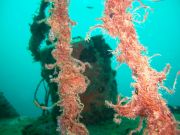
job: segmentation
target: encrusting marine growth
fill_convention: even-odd
[[[175,135],[179,132],[176,127],[177,127],[177,123],[174,118],[167,106],[165,101],[161,97],[158,93],[159,88],[162,88],[171,93],[172,91],[167,88],[163,85],[163,81],[165,80],[171,66],[168,63],[162,72],[158,72],[150,66],[148,57],[141,53],[147,50],[138,42],[137,35],[132,21],[139,23],[142,22],[136,19],[133,15],[137,15],[136,11],[142,8],[146,9],[150,7],[146,6],[139,0],[135,1],[141,5],[136,8],[131,12],[127,12],[134,7],[132,7],[134,0],[107,0],[105,6],[105,16],[101,19],[104,23],[99,27],[106,29],[111,36],[120,38],[120,43],[115,51],[118,52],[116,58],[121,63],[125,63],[129,66],[132,71],[132,75],[135,82],[131,84],[134,88],[134,92],[130,101],[126,98],[122,99],[118,98],[117,104],[115,105],[110,102],[106,101],[106,104],[110,107],[114,108],[117,113],[115,116],[114,121],[120,123],[120,119],[117,118],[120,116],[131,118],[135,118],[139,115],[141,117],[139,127],[129,133],[132,134],[136,132],[141,130],[143,118],[147,118],[147,127],[144,131],[144,134],[153,135]],[[144,22],[147,16],[148,12],[146,12],[144,17],[142,21]],[[124,105],[122,105],[122,102],[126,102],[124,101],[129,101]],[[180,73],[178,71],[175,81]],[[173,87],[175,89],[176,80]]]
[[[141,117],[139,127],[129,133],[132,134],[142,129],[143,118],[147,118],[147,127],[144,131],[144,134],[155,135],[175,135],[179,132],[176,127],[177,123],[167,106],[165,101],[161,97],[158,92],[159,88],[162,88],[171,93],[175,88],[177,78],[180,73],[178,72],[173,86],[173,90],[170,90],[163,85],[163,83],[170,69],[170,65],[168,63],[162,72],[158,72],[150,66],[148,57],[141,53],[147,50],[139,43],[133,22],[140,23],[145,21],[148,14],[147,11],[142,21],[136,20],[136,16],[140,16],[136,11],[142,8],[149,9],[149,7],[144,5],[140,0],[135,1],[141,5],[131,12],[133,0],[106,0],[105,9],[105,16],[101,19],[104,24],[93,27],[95,28],[100,27],[106,29],[111,36],[120,38],[120,43],[115,51],[113,51],[120,63],[126,63],[131,68],[133,79],[136,81],[131,85],[134,87],[134,91],[131,100],[125,98],[121,99],[118,96],[118,103],[115,105],[110,102],[106,101],[106,104],[117,112],[114,119],[116,123],[120,123],[119,116],[130,118],[136,118],[137,116]],[[57,78],[51,80],[58,83],[58,92],[60,99],[58,105],[63,109],[63,113],[58,119],[58,124],[62,135],[70,134],[81,135],[86,135],[88,132],[84,125],[78,122],[83,105],[80,101],[78,95],[86,91],[89,80],[82,74],[89,65],[76,59],[71,56],[72,50],[70,43],[70,26],[75,24],[68,18],[68,0],[52,0],[53,7],[51,10],[51,15],[48,21],[49,25],[51,26],[50,37],[56,45],[56,49],[51,53],[56,60],[56,65],[51,64],[47,65],[47,68],[51,68],[58,67],[60,71]],[[128,101],[126,104],[122,105],[124,101]],[[55,37],[58,40],[55,42]]]
[[[89,133],[83,124],[79,123],[80,113],[83,109],[83,105],[80,101],[79,94],[84,93],[89,83],[89,80],[82,74],[89,65],[80,61],[76,59],[71,56],[72,50],[72,48],[70,44],[71,37],[70,30],[71,32],[70,26],[75,25],[75,23],[70,20],[68,16],[68,0],[51,0],[52,4],[51,15],[48,21],[49,25],[51,26],[50,37],[52,41],[56,39],[53,38],[57,38],[56,44],[56,48],[52,51],[52,54],[56,61],[56,63],[47,65],[47,68],[51,68],[58,67],[60,71],[57,78],[54,78],[51,80],[58,83],[58,92],[60,100],[58,104],[62,110],[62,114],[61,115],[58,119],[58,128],[62,135],[72,134],[77,135],[85,135]]]

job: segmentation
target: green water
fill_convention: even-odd
[[[32,21],[33,14],[37,12],[40,2],[39,0],[29,0],[31,1],[20,0],[16,1],[12,0],[1,0],[0,3],[0,70],[0,89],[21,115],[36,116],[40,114],[40,110],[34,106],[32,102],[33,98],[34,89],[41,77],[40,72],[40,66],[38,63],[34,63],[30,54],[27,49],[28,43],[30,36],[29,25]],[[173,84],[174,78],[177,71],[180,70],[180,0],[163,0],[160,2],[154,2],[154,3],[143,0],[146,4],[150,5],[153,10],[149,15],[147,21],[142,24],[135,24],[136,29],[141,43],[148,48],[148,55],[151,56],[157,53],[162,56],[153,58],[151,63],[152,67],[160,71],[165,67],[166,63],[171,63],[172,68],[165,84],[171,88]],[[69,12],[71,19],[77,22],[77,24],[72,30],[72,37],[80,36],[84,38],[90,27],[100,23],[102,23],[95,18],[100,18],[103,14],[103,8],[104,0],[71,0],[69,8]],[[129,86],[132,81],[130,69],[125,64],[117,69],[117,74],[116,78],[118,85],[118,92],[126,96],[130,96],[132,88]],[[166,92],[160,91],[169,104],[174,105],[180,105],[180,83],[178,81],[175,94],[171,95],[167,94]],[[116,47],[117,40],[113,39],[104,33],[104,37],[106,38],[106,42],[110,44],[112,48]],[[102,34],[102,30],[98,30],[93,31],[92,35]],[[112,67],[115,68],[117,64],[112,58]]]

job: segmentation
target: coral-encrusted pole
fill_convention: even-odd
[[[57,41],[55,42],[56,46],[52,53],[53,57],[57,60],[55,65],[47,65],[48,68],[52,68],[56,65],[60,70],[57,78],[51,79],[54,81],[58,83],[58,92],[60,99],[61,100],[57,103],[63,111],[63,112],[59,118],[58,116],[58,123],[60,132],[61,130],[61,135],[67,135],[71,134],[76,135],[87,135],[88,131],[87,130],[83,124],[79,123],[80,112],[81,112],[83,108],[83,104],[81,103],[79,98],[79,94],[85,92],[86,89],[89,82],[87,78],[82,74],[85,70],[86,66],[86,64],[76,59],[71,56],[72,50],[70,43],[70,27],[74,23],[69,19],[68,14],[68,0],[52,0],[53,7],[51,12],[52,12],[51,16],[48,21],[51,27],[50,38],[54,39],[53,38],[53,37],[57,38]]]
[[[161,87],[170,92],[163,84],[163,82],[166,78],[166,74],[168,73],[170,67],[168,64],[162,72],[158,72],[149,65],[149,58],[141,53],[146,50],[138,41],[136,32],[132,21],[141,22],[135,19],[135,15],[139,16],[136,12],[138,9],[143,8],[147,9],[148,7],[144,5],[139,0],[135,1],[140,3],[140,6],[135,9],[131,13],[126,10],[130,10],[132,8],[132,4],[133,0],[107,0],[105,6],[105,16],[102,18],[103,24],[99,27],[104,28],[108,31],[111,36],[115,37],[119,37],[120,43],[117,48],[113,53],[117,55],[117,60],[121,63],[126,63],[130,67],[132,71],[133,77],[135,81],[132,85],[135,89],[133,93],[132,98],[127,104],[123,105],[120,104],[126,100],[124,99],[120,100],[118,97],[118,102],[116,106],[109,102],[105,102],[117,112],[116,116],[122,116],[130,118],[135,118],[138,116],[147,118],[147,127],[144,134],[148,133],[148,135],[173,135],[177,134],[176,122],[173,116],[167,107],[165,102],[158,93],[158,88]],[[130,134],[131,134],[141,129],[141,125],[135,130],[131,131]],[[116,123],[121,121],[115,118]],[[146,14],[143,20],[146,19]],[[142,124],[142,119],[140,123]]]

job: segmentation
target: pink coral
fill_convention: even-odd
[[[124,100],[120,100],[119,96],[117,105],[113,105],[111,102],[106,102],[108,106],[112,107],[117,113],[115,119],[115,121],[120,122],[116,117],[118,116],[122,116],[130,118],[135,118],[139,116],[147,119],[147,127],[144,133],[148,133],[150,135],[174,135],[178,132],[176,128],[177,124],[173,116],[166,105],[166,103],[158,93],[158,88],[160,87],[164,88],[170,92],[164,85],[163,87],[163,82],[166,78],[166,76],[169,70],[170,66],[168,64],[162,72],[158,72],[149,65],[148,57],[141,54],[144,51],[146,51],[144,47],[139,43],[135,29],[132,21],[141,22],[138,20],[134,20],[133,14],[127,11],[132,8],[132,4],[133,0],[107,0],[105,6],[105,15],[102,19],[103,23],[101,26],[107,30],[111,36],[115,37],[119,37],[121,41],[117,48],[120,53],[117,57],[117,59],[120,63],[124,62],[131,68],[135,82],[131,85],[134,87],[134,92],[131,100],[127,104],[123,105],[121,104]],[[145,9],[150,8],[142,4],[140,0],[138,0],[140,6],[133,10],[135,11],[139,9],[140,7]],[[139,126],[137,130],[131,131],[130,135],[131,134],[136,131],[139,131],[141,126]],[[142,22],[146,19],[147,13],[146,14]],[[139,123],[142,124],[142,122]]]
[[[52,11],[51,9],[52,14],[48,22],[51,27],[51,35],[53,32],[53,35],[59,40],[55,43],[56,47],[52,52],[53,57],[56,59],[56,64],[54,65],[51,64],[46,66],[48,68],[59,67],[60,72],[59,73],[57,78],[53,78],[52,81],[54,81],[58,83],[58,92],[60,100],[58,104],[63,111],[63,113],[58,118],[58,122],[60,132],[61,130],[61,135],[74,134],[80,135],[84,135],[88,134],[88,132],[86,128],[83,124],[79,123],[80,112],[81,112],[83,108],[83,104],[80,101],[79,94],[85,92],[89,82],[87,78],[81,73],[85,71],[86,64],[76,59],[71,56],[72,50],[71,46],[70,45],[70,26],[74,24],[69,18],[68,15],[68,0],[63,0],[59,1],[57,0],[53,0],[53,6]]]

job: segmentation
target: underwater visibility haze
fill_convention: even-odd
[[[0,34],[0,129],[0,135],[9,135],[14,134],[21,135],[53,135],[60,134],[65,135],[69,134],[82,135],[126,135],[130,134],[167,135],[176,135],[180,134],[180,129],[178,129],[178,123],[180,116],[180,74],[180,0],[83,0],[34,0],[28,1],[20,0],[16,1],[8,0],[0,0],[0,25],[1,29]]]

